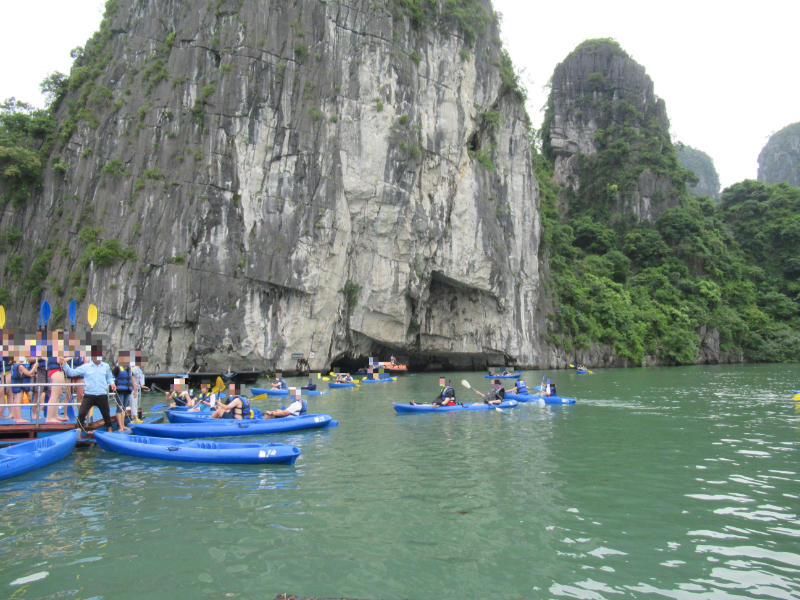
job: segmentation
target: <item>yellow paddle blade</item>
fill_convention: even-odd
[[[262,395],[255,396],[250,399],[251,402],[256,401],[266,400],[268,398],[268,394],[260,394]]]
[[[800,401],[800,393],[796,394],[795,394],[793,398],[793,401]]]
[[[576,368],[574,364],[570,363],[569,366],[569,368]]]
[[[366,381],[367,379],[365,376],[363,379],[362,377],[362,381]]]
[[[91,328],[93,329],[97,322],[98,318],[98,310],[95,304],[91,304],[88,308],[88,320]]]
[[[4,328],[5,324],[6,317],[5,316],[5,311],[4,307],[0,304],[0,329]]]
[[[590,374],[594,374],[594,372],[590,370],[587,372]]]
[[[326,381],[330,381],[330,378],[328,377],[321,377],[321,380]]]
[[[464,380],[461,381],[462,386],[463,386],[469,389],[472,389],[471,386],[468,381]]]
[[[218,393],[224,391],[225,387],[225,385],[221,377],[218,376],[215,382],[215,388],[214,388],[216,391],[212,393]]]
[[[321,373],[317,373],[317,379],[321,379]]]

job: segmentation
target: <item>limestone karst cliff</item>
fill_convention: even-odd
[[[665,102],[654,93],[654,85],[644,68],[636,62],[613,40],[600,39],[584,41],[555,68],[542,131],[544,153],[554,162],[554,176],[563,186],[560,211],[565,214],[571,207],[576,211],[596,211],[600,214],[632,215],[636,220],[654,221],[663,211],[676,206],[683,181],[674,182],[673,171],[677,163],[670,139]]]
[[[759,166],[757,179],[768,184],[784,182],[795,187],[800,187],[800,123],[794,123],[771,135],[767,143],[759,154],[758,161]]]
[[[100,307],[100,328],[110,334],[117,348],[142,347],[162,370],[200,365],[210,368],[251,365],[270,369],[325,368],[338,361],[395,351],[416,364],[468,367],[502,363],[538,365],[541,327],[539,257],[539,195],[532,165],[527,117],[510,60],[500,46],[497,19],[488,0],[440,3],[438,11],[415,12],[402,2],[342,1],[217,0],[213,2],[109,0],[101,28],[76,61],[57,109],[58,137],[42,185],[22,204],[6,204],[1,225],[25,233],[0,259],[0,267],[12,281],[11,260],[20,284],[10,284],[9,326],[33,325],[40,295],[59,307],[78,297],[82,316],[89,301]],[[38,259],[40,280],[20,285]],[[291,358],[303,353],[307,366]]]
[[[707,196],[719,202],[720,198],[720,180],[712,158],[706,153],[690,146],[678,143],[675,148],[680,165],[684,168],[692,171],[697,176],[697,182],[687,183],[687,191],[692,195],[698,197]]]

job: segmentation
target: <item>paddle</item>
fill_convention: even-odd
[[[256,401],[266,400],[268,398],[268,394],[264,393],[266,394],[261,394],[253,397],[249,399],[251,402]]]
[[[482,394],[476,390],[474,390],[471,386],[468,381],[462,379],[461,384],[468,389],[473,389],[476,393],[477,394],[483,398]],[[504,412],[504,411],[495,405],[491,404],[488,404],[488,406],[498,411],[499,412]]]
[[[71,323],[72,331],[74,332],[75,323],[76,321],[76,316],[77,302],[74,298],[69,304],[68,311],[69,318]]]
[[[91,304],[88,308],[88,320],[92,331],[98,320],[98,310],[95,304]]]
[[[45,299],[42,303],[41,308],[42,319],[44,327],[46,331],[51,314],[51,307],[49,303]]]

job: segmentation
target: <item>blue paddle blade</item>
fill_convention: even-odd
[[[71,324],[74,328],[75,325],[76,317],[77,302],[74,298],[70,303],[68,309],[68,313]]]
[[[49,303],[46,300],[42,302],[41,310],[42,318],[44,325],[47,326],[51,313],[51,308]]]

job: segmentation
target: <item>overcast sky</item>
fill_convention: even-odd
[[[800,20],[800,3],[796,0],[765,0],[749,3],[674,0],[664,5],[634,0],[584,0],[537,2],[526,0],[494,0],[495,8],[503,14],[503,39],[516,65],[526,71],[523,77],[530,93],[529,113],[538,127],[546,95],[542,89],[558,63],[585,38],[612,37],[638,62],[643,65],[655,83],[655,92],[666,101],[673,137],[708,153],[714,159],[723,187],[757,175],[757,156],[771,133],[800,120],[800,79],[797,75],[799,55],[797,25]],[[3,9],[4,27],[0,42],[0,100],[11,96],[41,105],[38,83],[48,74],[56,70],[68,73],[71,62],[69,50],[83,44],[99,26],[103,3],[98,0],[30,0],[24,3],[7,2]]]

